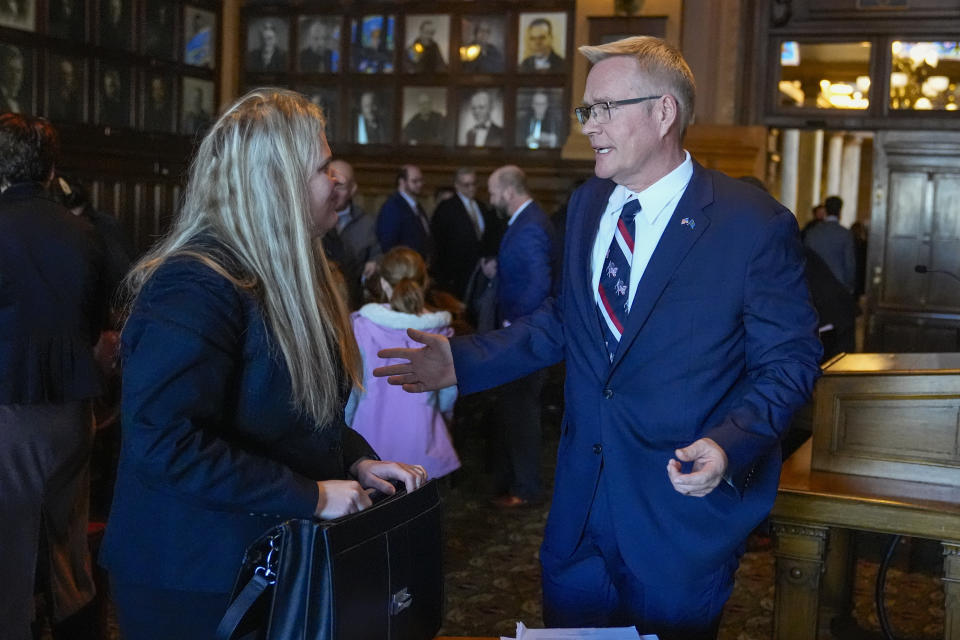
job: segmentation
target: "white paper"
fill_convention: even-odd
[[[549,629],[529,629],[522,622],[518,622],[515,639],[501,636],[501,640],[658,640],[656,635],[648,635],[640,636],[634,627],[610,628]]]

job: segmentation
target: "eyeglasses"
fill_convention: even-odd
[[[645,101],[658,99],[664,96],[661,95],[621,100],[600,102],[587,106],[579,107],[574,110],[578,120],[581,125],[585,125],[592,116],[597,124],[605,124],[611,121],[611,109],[618,106],[640,103]]]

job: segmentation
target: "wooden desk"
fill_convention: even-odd
[[[810,470],[811,444],[809,440],[784,464],[776,501],[771,515],[776,563],[776,593],[774,615],[774,637],[778,640],[814,640],[818,635],[820,608],[829,623],[829,616],[850,611],[852,556],[848,553],[851,529],[928,538],[941,541],[944,557],[943,579],[945,594],[945,640],[960,640],[960,487],[814,471]]]

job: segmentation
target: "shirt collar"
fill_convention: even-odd
[[[640,214],[649,225],[653,225],[664,210],[667,204],[671,202],[678,193],[684,189],[691,179],[693,171],[692,161],[689,152],[685,151],[685,160],[677,167],[641,192],[637,193],[622,185],[618,185],[610,195],[604,215],[619,211],[625,203],[635,198],[639,199],[641,206]]]
[[[522,203],[518,209],[513,213],[508,221],[508,226],[512,225],[520,214],[532,203],[532,199],[528,199],[523,203]]]
[[[405,191],[398,190],[398,192],[404,199],[415,213],[418,211],[417,203],[415,199],[411,196],[404,192]]]
[[[456,191],[456,194],[459,198],[465,207],[468,211],[472,211],[472,199],[464,195],[458,191]]]

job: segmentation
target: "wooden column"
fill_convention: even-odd
[[[774,617],[774,639],[779,640],[815,640],[817,636],[819,596],[827,544],[827,527],[798,524],[787,521],[773,521],[774,542],[774,554],[776,562],[776,577]]]
[[[944,636],[945,640],[960,640],[960,543],[948,541],[940,542],[943,548],[944,560],[942,581],[944,585],[945,603],[945,613]]]

